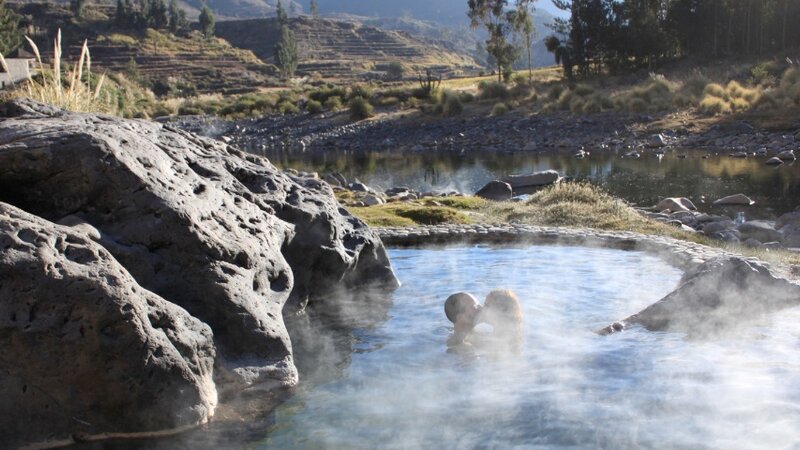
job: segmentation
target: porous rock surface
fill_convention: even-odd
[[[89,435],[104,433],[124,434],[190,426],[205,422],[212,416],[217,403],[217,392],[212,378],[215,352],[210,328],[177,306],[140,287],[127,271],[104,248],[81,233],[36,217],[0,202],[0,415],[0,442],[12,448],[26,443],[56,440],[78,433]]]
[[[728,332],[741,324],[764,317],[769,313],[791,307],[800,306],[800,286],[777,276],[764,264],[737,257],[725,257],[711,260],[686,273],[679,287],[662,299],[638,313],[601,330],[601,335],[623,330],[628,325],[640,325],[651,331],[676,331],[695,336],[712,336]]]
[[[286,176],[265,159],[242,153],[220,142],[211,141],[152,122],[124,120],[100,115],[69,113],[24,100],[0,106],[0,200],[46,220],[74,226],[74,232],[95,230],[84,235],[97,240],[141,287],[182,308],[212,329],[216,351],[214,378],[221,392],[253,388],[269,389],[297,384],[297,373],[293,363],[291,343],[283,321],[283,312],[299,311],[309,299],[323,302],[334,289],[353,288],[372,282],[392,288],[398,286],[380,239],[360,221],[339,207],[329,187],[319,180]],[[15,306],[25,299],[3,295],[0,303]],[[122,397],[135,402],[133,395]]]

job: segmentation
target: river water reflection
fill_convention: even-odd
[[[507,175],[552,169],[565,176],[600,184],[613,194],[639,205],[650,206],[667,196],[685,196],[691,198],[701,210],[711,210],[710,204],[716,199],[733,194],[744,193],[756,201],[756,206],[747,210],[748,217],[772,218],[800,206],[800,164],[787,164],[777,167],[765,166],[766,157],[739,159],[702,150],[688,151],[678,150],[659,157],[646,151],[639,159],[623,158],[621,153],[610,151],[595,152],[583,159],[577,159],[568,154],[557,153],[435,152],[360,152],[332,151],[321,153],[276,152],[267,155],[273,163],[285,168],[321,172],[339,171],[349,179],[356,177],[369,185],[385,188],[403,185],[424,191],[452,189],[467,193],[474,193],[487,182]]]

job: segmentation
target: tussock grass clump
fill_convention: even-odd
[[[418,224],[431,225],[469,223],[469,219],[462,213],[452,208],[437,206],[424,206],[420,207],[410,207],[396,210],[396,215],[409,219]]]
[[[508,106],[504,103],[503,102],[499,102],[494,105],[492,109],[491,114],[493,116],[501,116],[505,115],[508,111],[509,110]]]
[[[609,194],[600,188],[588,183],[559,183],[534,194],[522,207],[510,212],[509,221],[529,223],[551,226],[585,227],[622,230],[636,229],[650,225],[639,213],[623,201]]]
[[[676,94],[677,86],[662,76],[655,75],[651,75],[651,77],[642,85],[620,94],[615,97],[613,101],[616,110],[639,113],[665,111],[674,108],[676,103]]]
[[[711,83],[706,86],[704,90],[704,96],[699,105],[699,109],[704,113],[710,115],[727,114],[746,111],[759,104],[759,101],[762,96],[762,92],[760,88],[749,88],[732,79],[724,88],[721,84]]]
[[[499,82],[490,82],[482,81],[478,86],[480,99],[485,100],[506,100],[511,97],[511,93],[506,84]]]
[[[715,83],[710,83],[704,88],[703,93],[704,97],[710,97],[708,96],[719,98],[728,101],[728,94],[725,88],[721,84]]]
[[[28,97],[34,100],[72,111],[117,113],[114,103],[103,95],[103,88],[106,78],[104,74],[97,78],[91,72],[91,58],[87,41],[84,41],[79,59],[71,67],[63,58],[61,42],[61,30],[59,29],[53,47],[54,54],[52,67],[44,64],[38,47],[29,37],[25,37],[35,56],[38,72],[35,77],[32,73],[28,72],[28,78],[24,83],[7,94],[8,98]],[[4,58],[0,54],[0,65],[7,73],[8,67]]]
[[[437,97],[438,103],[441,107],[441,115],[444,117],[452,117],[460,115],[463,111],[464,108],[459,94],[455,92],[447,90],[442,90]]]
[[[728,114],[732,112],[732,109],[728,101],[722,98],[711,95],[706,95],[700,103],[699,108],[703,113],[711,115],[722,114]]]
[[[350,116],[352,120],[358,121],[367,119],[373,116],[374,110],[373,106],[363,97],[353,97],[349,102],[349,106]]]

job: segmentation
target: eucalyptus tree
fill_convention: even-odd
[[[519,50],[509,39],[514,29],[511,20],[511,14],[508,10],[508,0],[468,0],[469,9],[468,14],[472,28],[484,27],[489,35],[486,44],[486,51],[495,59],[498,75],[498,81],[502,81],[503,75],[509,73],[513,64],[519,58]]]

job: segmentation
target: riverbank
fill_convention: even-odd
[[[771,153],[794,150],[800,142],[800,122],[765,123],[754,116],[707,117],[691,110],[671,113],[636,114],[614,111],[583,115],[576,115],[566,112],[534,113],[521,109],[502,116],[473,115],[448,118],[431,117],[417,111],[386,112],[371,120],[352,122],[346,112],[308,113],[228,121],[213,117],[189,116],[174,118],[170,122],[181,128],[207,136],[222,139],[253,152],[267,154],[277,151],[300,151],[312,153],[343,149],[354,152],[373,151],[450,151],[540,152],[560,149],[594,151],[629,149],[653,152],[672,149],[697,148],[718,152],[745,152],[753,155],[765,148]]]

